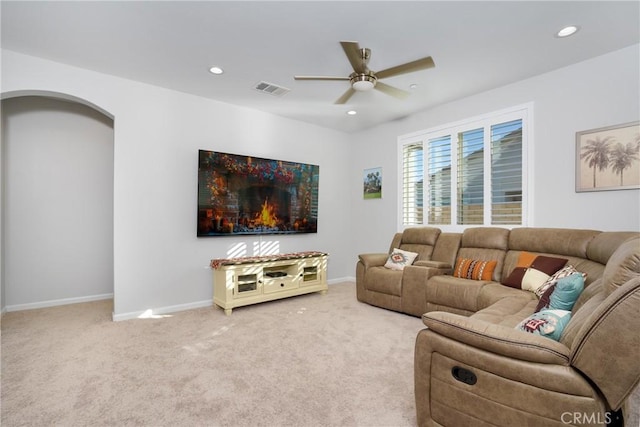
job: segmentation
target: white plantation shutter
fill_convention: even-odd
[[[446,135],[441,137],[428,140],[428,183],[429,205],[428,224],[451,224],[451,135]]]
[[[401,176],[400,203],[400,227],[425,224],[442,225],[526,225],[526,146],[530,143],[528,133],[531,128],[530,116],[533,105],[529,104],[416,133],[399,138],[400,172]],[[427,204],[423,207],[423,193]]]
[[[424,176],[423,163],[423,151],[422,142],[412,142],[404,145],[402,149],[402,221],[403,225],[418,225],[423,223],[423,182]]]
[[[483,224],[484,212],[484,145],[483,128],[480,128],[458,133],[458,174],[457,185],[458,189],[457,220],[457,224]]]
[[[491,126],[491,199],[492,224],[521,224],[522,218],[522,119],[512,121]]]

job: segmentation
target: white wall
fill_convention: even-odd
[[[360,225],[354,235],[354,253],[386,251],[398,224],[397,199],[397,136],[403,135],[514,106],[534,102],[534,133],[529,175],[531,200],[529,226],[585,228],[604,230],[640,230],[640,190],[633,190],[575,193],[575,132],[639,120],[640,69],[639,46],[635,45],[606,55],[425,111],[357,134],[352,142],[355,154],[351,179],[352,199],[359,201],[353,205],[353,213]],[[383,166],[383,199],[375,201],[358,198],[362,188],[361,169]]]
[[[5,297],[4,301],[8,310],[40,307],[38,303],[45,301],[74,302],[110,297],[113,291],[113,123],[111,119],[85,105],[40,97],[19,97],[2,101],[2,135],[5,166],[3,178],[4,186]]]
[[[250,255],[258,238],[196,238],[197,168],[197,149],[207,149],[316,164],[320,165],[319,233],[310,235],[262,237],[278,244],[281,252],[320,250],[330,253],[328,277],[332,280],[353,275],[353,264],[347,261],[349,252],[349,200],[344,188],[349,176],[348,158],[343,153],[348,140],[346,134],[259,112],[44,60],[4,50],[2,54],[2,92],[6,97],[25,91],[48,91],[71,95],[91,102],[114,116],[114,318],[123,318],[148,309],[169,308],[181,309],[210,303],[212,296],[212,273],[207,267],[211,258],[224,257],[231,248],[240,243],[246,243]]]
[[[7,51],[2,52],[2,94],[24,91],[52,91],[81,98],[97,105],[114,116],[114,273],[115,317],[125,318],[128,314],[161,307],[188,308],[212,300],[211,271],[205,268],[211,258],[224,256],[235,244],[246,244],[250,252],[257,238],[195,238],[197,166],[197,150],[201,148],[320,164],[320,219],[318,235],[274,237],[282,252],[320,250],[330,252],[329,279],[353,277],[357,253],[386,251],[397,224],[397,136],[520,104],[534,102],[534,143],[531,167],[532,226],[596,228],[606,230],[639,230],[640,190],[574,193],[575,131],[638,120],[639,66],[638,45],[588,61],[460,100],[387,124],[350,135],[283,118]],[[383,199],[362,201],[362,170],[374,167],[383,167]]]

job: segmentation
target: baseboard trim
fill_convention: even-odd
[[[112,321],[121,321],[135,319],[153,318],[162,317],[168,314],[193,309],[213,306],[213,299],[198,301],[190,303],[168,306],[157,308],[147,309],[147,310],[115,314],[117,313],[112,313]],[[355,282],[355,278],[351,277],[344,277],[329,280],[326,282],[330,285],[347,282]]]
[[[339,278],[333,279],[327,281],[328,285],[336,284],[340,283],[349,282],[355,282],[355,277],[346,276],[346,277]]]
[[[201,301],[189,303],[169,306],[140,311],[117,314],[112,312],[112,321],[119,321],[135,319],[139,318],[139,319],[163,317],[168,314],[193,309],[207,307],[211,307],[213,304],[213,299]]]
[[[2,312],[10,312],[27,310],[51,307],[72,304],[90,302],[111,299],[113,299],[113,292],[108,294],[103,294],[80,297],[69,298],[45,301],[33,303],[11,305],[7,305]]]

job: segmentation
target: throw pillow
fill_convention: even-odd
[[[453,276],[456,277],[477,280],[484,280],[488,281],[492,280],[493,271],[497,265],[497,261],[493,260],[489,261],[476,260],[464,258],[458,258],[454,269]]]
[[[577,273],[581,274],[586,281],[587,274],[579,272],[571,265],[567,265],[555,273],[540,287],[535,291],[535,292],[539,299],[546,292],[548,288],[556,284],[559,279],[569,276],[572,274]]]
[[[519,324],[515,328],[525,332],[526,332],[540,335],[558,341],[560,338],[564,329],[569,322],[571,316],[571,312],[567,310],[552,310],[550,309],[535,313],[525,319]]]
[[[385,263],[384,267],[394,270],[403,270],[406,265],[411,265],[418,255],[417,253],[406,251],[396,248],[395,247]]]
[[[565,266],[568,260],[561,258],[550,257],[542,255],[536,255],[523,251],[520,255],[516,266],[509,276],[501,282],[503,284],[515,288],[534,292],[544,284],[552,275]]]
[[[541,298],[536,308],[536,312],[547,309],[571,310],[584,288],[584,278],[582,274],[578,272],[563,278],[559,279],[555,285],[550,286]]]

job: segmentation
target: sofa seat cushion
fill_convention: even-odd
[[[525,302],[534,301],[537,303],[538,299],[533,293],[523,290],[509,287],[497,282],[491,282],[484,285],[478,297],[478,310],[481,310],[490,306],[501,300],[509,298],[514,298],[524,300]]]
[[[403,271],[399,270],[393,270],[380,266],[372,267],[367,271],[364,284],[366,289],[372,291],[391,295],[400,296],[402,295],[402,283]]]
[[[534,312],[537,302],[535,299],[526,299],[519,296],[502,298],[493,304],[477,312],[470,316],[471,318],[478,319],[494,324],[509,327],[515,327]]]
[[[446,275],[434,276],[429,279],[426,290],[426,299],[431,303],[468,311],[475,312],[479,309],[478,304],[480,294],[483,287],[492,282],[460,278]]]

